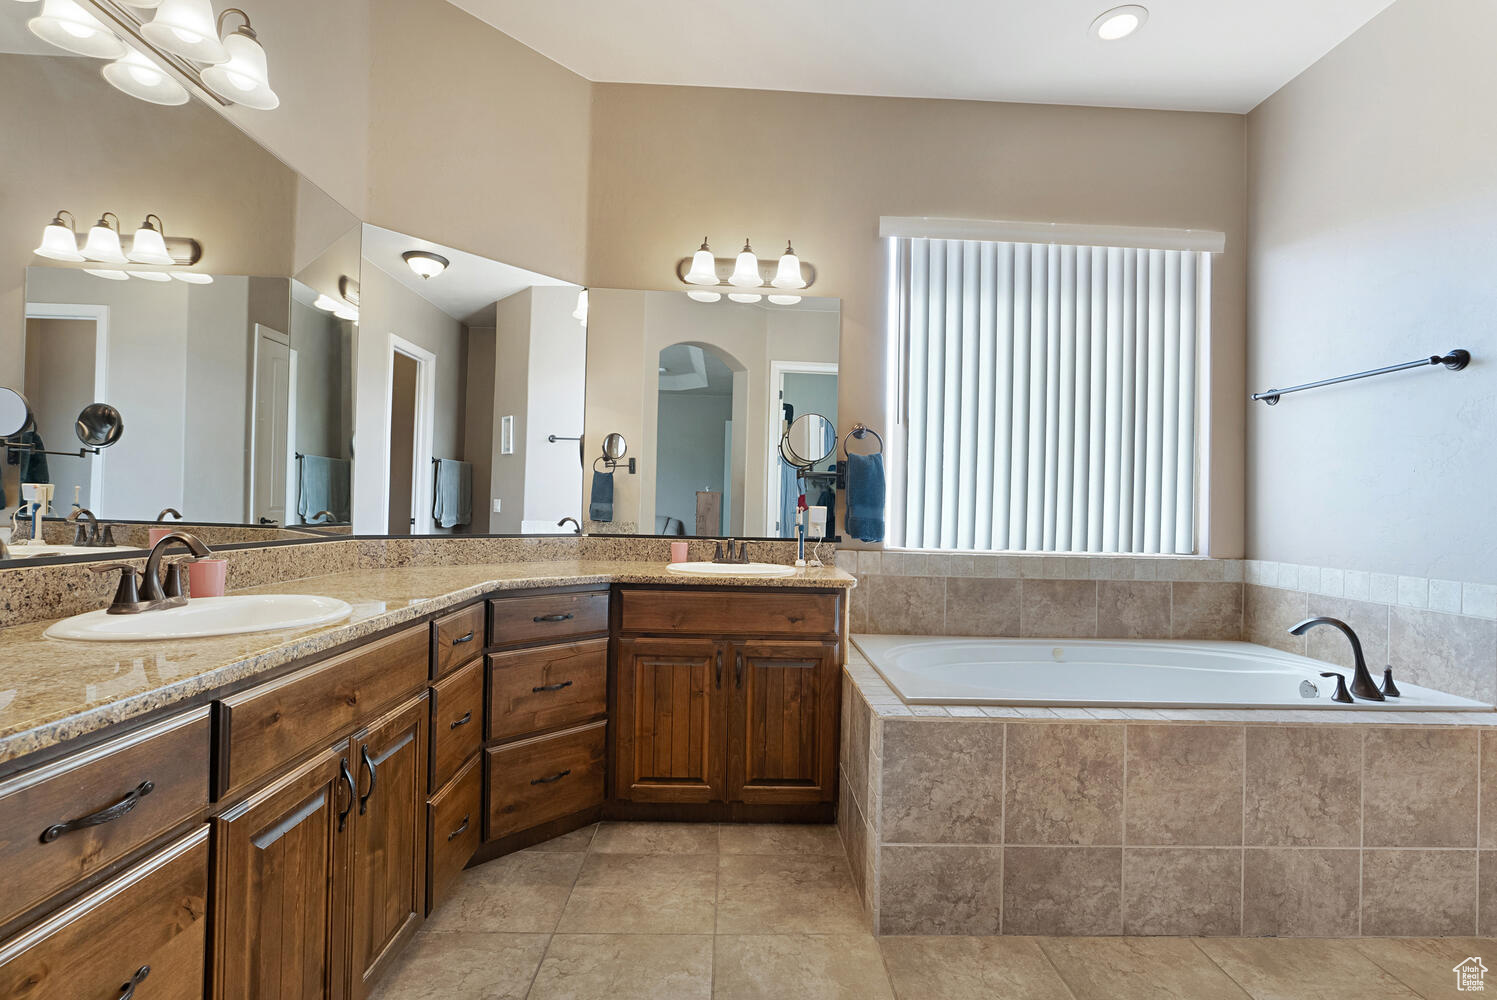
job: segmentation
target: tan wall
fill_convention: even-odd
[[[787,236],[820,273],[814,293],[844,299],[839,413],[844,424],[860,420],[887,432],[891,421],[884,404],[886,256],[877,232],[881,215],[956,217],[1201,228],[1227,232],[1227,252],[1217,259],[1213,292],[1214,332],[1207,360],[1211,428],[1204,462],[1210,553],[1222,557],[1242,554],[1243,324],[1246,249],[1245,126],[1240,116],[601,84],[594,87],[587,280],[594,286],[679,289],[672,268],[708,234],[719,255],[731,256],[747,234],[762,256],[777,254]]]
[[[1248,380],[1254,390],[1362,370],[1466,347],[1477,361],[1465,372],[1418,371],[1290,396],[1275,408],[1251,404],[1248,455],[1248,554],[1261,559],[1482,583],[1497,583],[1497,525],[1490,516],[1497,479],[1491,457],[1497,450],[1497,370],[1490,365],[1497,308],[1497,140],[1489,105],[1497,80],[1489,41],[1497,30],[1497,7],[1483,0],[1418,3],[1398,2],[1253,112],[1249,119],[1253,257]]]

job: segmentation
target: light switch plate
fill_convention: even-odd
[[[501,417],[500,442],[500,454],[509,455],[514,453],[514,415],[506,415]]]
[[[499,498],[494,498],[492,502],[492,512],[496,514],[502,513],[502,500]]]

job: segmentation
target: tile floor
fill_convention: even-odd
[[[1474,955],[1497,967],[1497,940],[1464,938],[1335,940],[1226,938],[871,937],[834,827],[606,823],[466,871],[452,897],[412,942],[373,1000],[759,1000],[1215,1000],[1370,1000],[1469,996],[1457,991],[1453,965]]]

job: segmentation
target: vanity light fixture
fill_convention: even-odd
[[[147,215],[133,237],[128,259],[135,263],[169,266],[175,262],[166,249],[164,237],[164,223],[155,213]]]
[[[684,284],[702,286],[730,286],[726,291],[730,300],[745,303],[759,302],[767,295],[774,305],[790,305],[800,301],[800,296],[792,293],[811,286],[816,281],[816,268],[802,262],[789,241],[777,262],[760,261],[754,253],[750,241],[746,238],[743,250],[732,260],[714,258],[706,238],[690,259],[682,258],[676,262],[676,275]],[[723,292],[687,291],[688,297],[697,302],[716,302],[721,300]],[[725,282],[719,275],[731,263],[731,275]]]
[[[722,296],[721,292],[711,291],[691,290],[686,293],[690,299],[698,302],[707,303],[715,303],[721,300]]]
[[[55,46],[76,54],[96,58],[115,59],[125,55],[128,48],[100,20],[74,0],[45,0],[40,14],[27,22],[27,27],[34,35]]]
[[[212,275],[198,272],[175,272],[170,272],[170,277],[183,282],[191,284],[210,284],[214,281]]]
[[[144,38],[165,51],[184,58],[211,65],[228,62],[231,55],[218,37],[211,0],[161,0],[151,21],[142,25],[140,31]]]
[[[124,56],[105,66],[101,72],[107,82],[125,94],[152,103],[168,106],[180,105],[189,101],[189,94],[185,88],[139,50],[130,48]]]
[[[83,256],[89,260],[104,263],[124,265],[128,261],[121,248],[118,217],[113,212],[105,212],[90,230],[85,245],[82,249]],[[112,217],[114,221],[112,227],[109,221]]]
[[[806,283],[802,275],[799,259],[788,239],[786,249],[779,260],[776,274],[771,283],[773,287],[780,289],[800,289],[805,287]],[[770,296],[772,302],[776,296]]]
[[[690,270],[684,277],[684,281],[691,284],[714,285],[718,284],[720,280],[717,272],[715,259],[708,244],[708,240],[705,236],[702,244],[693,256]]]
[[[225,20],[232,14],[238,14],[244,23],[222,39],[222,44],[228,55],[227,61],[209,67],[202,72],[203,81],[215,92],[236,104],[258,110],[273,110],[279,106],[279,98],[269,85],[266,53],[258,41],[247,14],[240,8],[228,8],[218,17],[217,30],[221,36]]]
[[[572,318],[578,320],[585,329],[588,321],[589,307],[589,297],[588,288],[579,289],[576,306],[572,314]]]
[[[87,259],[78,250],[75,218],[70,211],[60,210],[49,225],[45,227],[40,245],[33,251],[36,255],[51,259],[68,262],[82,262]],[[63,216],[67,216],[68,222],[64,223]]]
[[[419,250],[410,250],[402,253],[402,258],[415,273],[424,279],[439,275],[449,266],[450,261],[441,255],[427,251]]]
[[[747,238],[743,250],[738,254],[734,270],[729,279],[729,284],[742,288],[756,287],[762,284],[762,278],[759,272],[758,260],[751,247]]]
[[[1115,41],[1123,39],[1133,34],[1147,22],[1149,13],[1146,7],[1129,4],[1109,9],[1097,17],[1090,26],[1090,33],[1102,41]]]

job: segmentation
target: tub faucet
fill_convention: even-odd
[[[1318,616],[1300,622],[1289,629],[1290,634],[1302,636],[1312,628],[1318,626],[1328,626],[1340,630],[1350,642],[1354,661],[1354,674],[1350,689],[1352,696],[1371,701],[1385,701],[1385,696],[1373,680],[1368,670],[1360,641],[1354,630],[1345,622],[1332,617]]]

